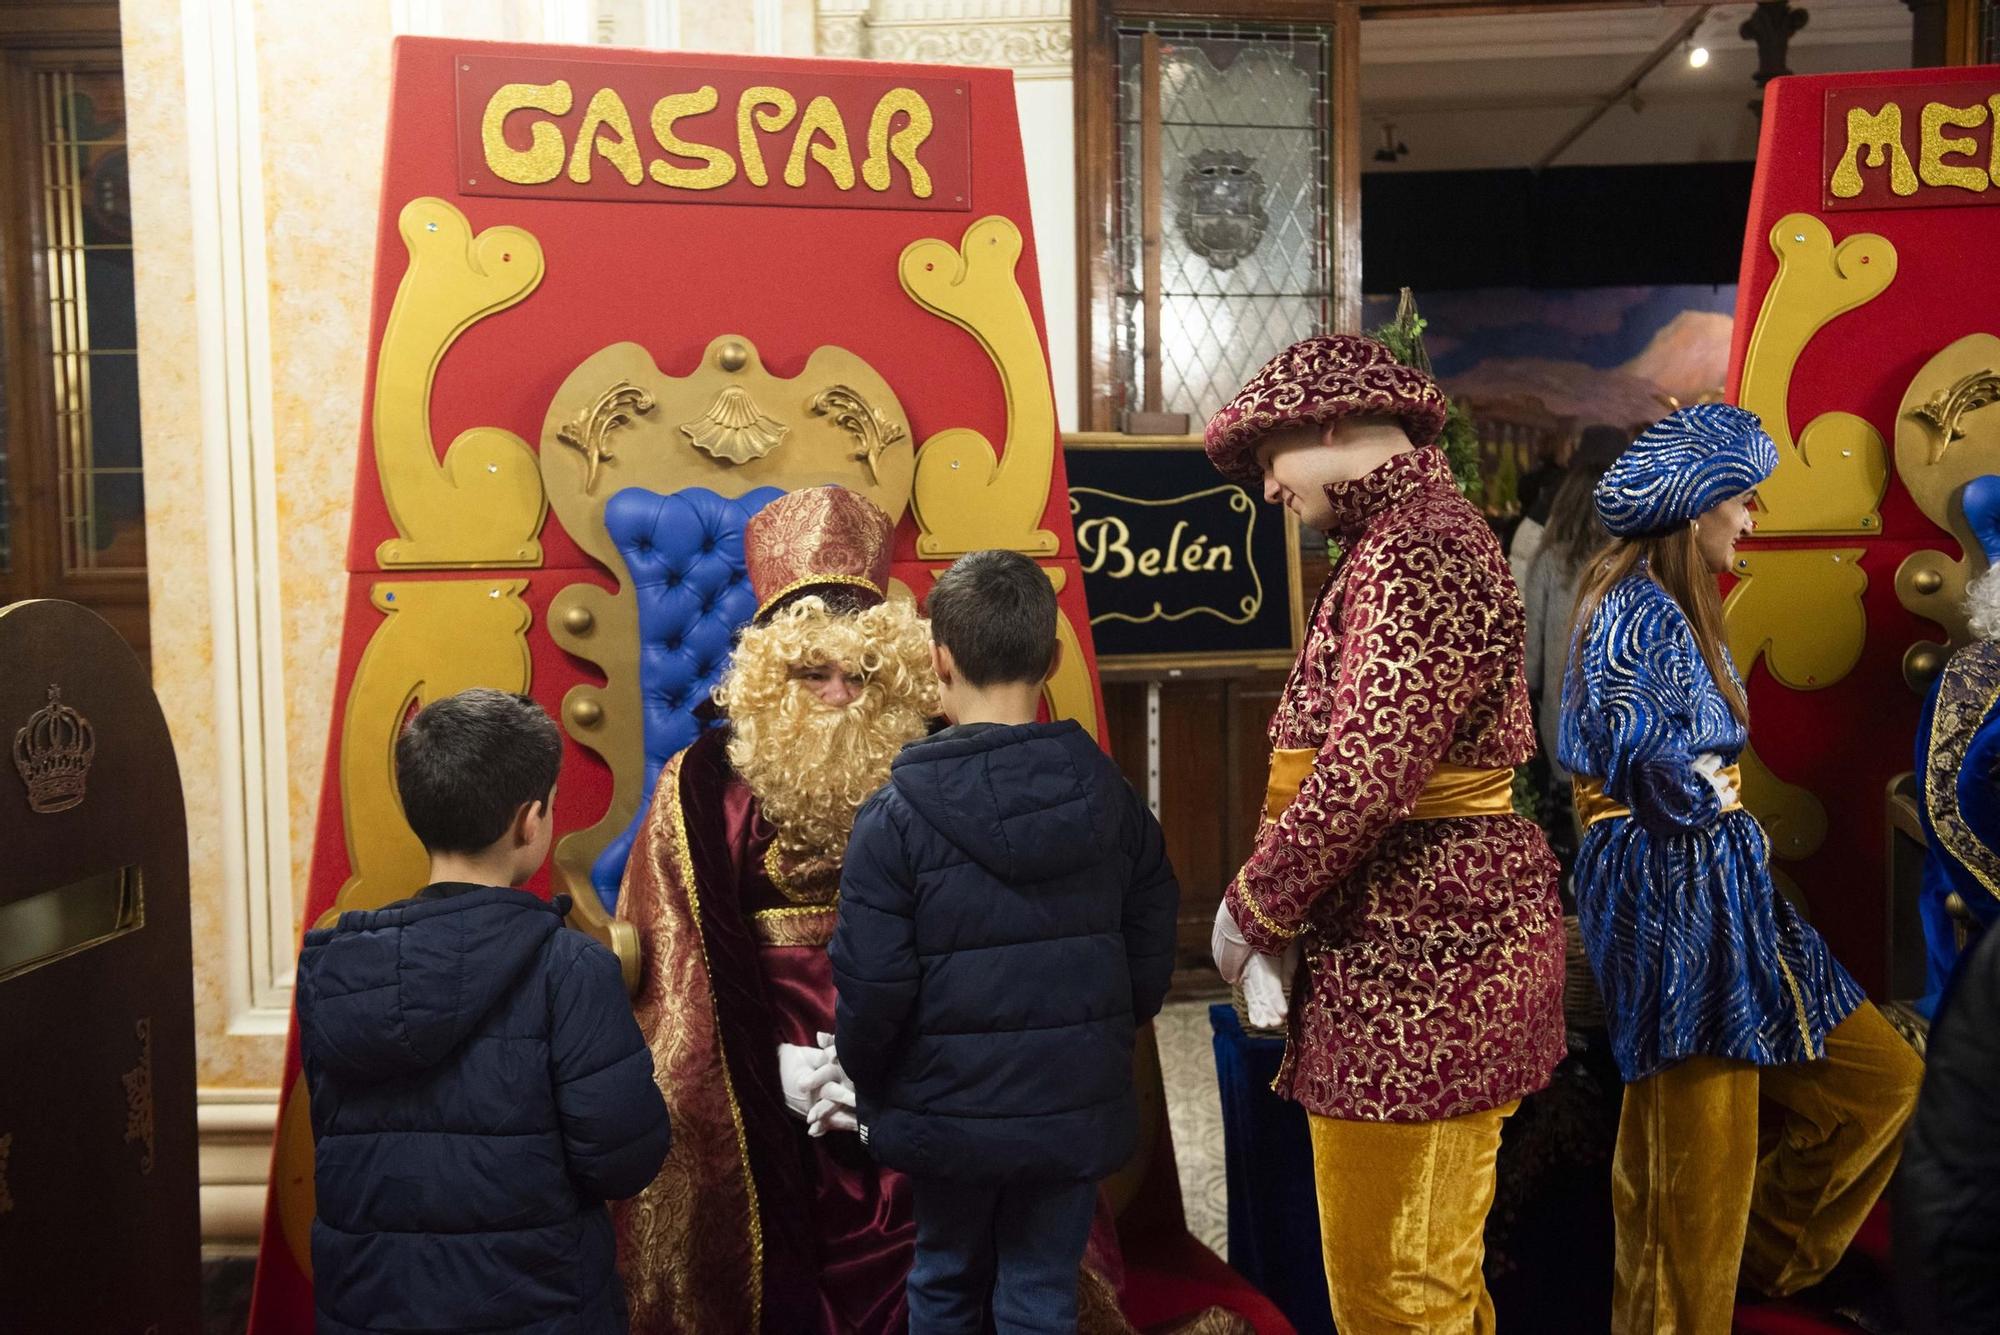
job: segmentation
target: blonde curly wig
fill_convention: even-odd
[[[2000,565],[1988,569],[1972,580],[1967,588],[1964,603],[1972,636],[1984,640],[2000,640]]]
[[[940,708],[928,628],[910,603],[893,600],[859,612],[835,613],[818,597],[808,596],[777,612],[768,623],[746,627],[713,699],[730,719],[729,760],[759,799],[765,817],[776,829],[779,849],[793,855],[837,854],[843,851],[858,807],[888,780],[891,761],[904,744],[923,735]],[[795,668],[830,665],[864,678],[859,697],[846,706],[829,706],[791,674]]]

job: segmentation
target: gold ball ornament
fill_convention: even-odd
[[[1926,595],[1935,595],[1943,586],[1943,575],[1935,570],[1924,570],[1917,573],[1912,580],[1912,585],[1916,592]]]
[[[721,369],[728,372],[739,372],[747,366],[749,359],[749,349],[745,344],[733,340],[724,344],[718,349],[716,361]]]
[[[594,626],[594,615],[586,608],[579,606],[570,608],[563,613],[562,622],[564,628],[573,634],[582,635],[591,631]]]
[[[602,706],[594,700],[585,699],[573,703],[569,710],[570,717],[577,725],[588,728],[597,726],[603,716]]]

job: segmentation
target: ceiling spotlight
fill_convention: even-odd
[[[1706,47],[1697,45],[1689,49],[1688,58],[1690,66],[1697,69],[1703,68],[1709,63],[1710,53]]]
[[[1410,152],[1407,144],[1397,139],[1394,130],[1394,125],[1390,123],[1383,126],[1383,145],[1374,152],[1373,157],[1376,162],[1393,164]]]

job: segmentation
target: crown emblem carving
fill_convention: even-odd
[[[13,747],[14,763],[27,787],[30,809],[39,814],[51,814],[74,808],[84,800],[86,781],[95,753],[94,729],[86,718],[61,702],[59,685],[49,686],[47,704],[16,732]]]

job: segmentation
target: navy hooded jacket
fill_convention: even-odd
[[[893,763],[891,782],[859,810],[845,860],[838,923],[830,952],[838,994],[836,1051],[854,1086],[872,1154],[884,1165],[923,1177],[975,1182],[1097,1180],[1121,1168],[1135,1147],[1137,1116],[1131,1077],[1135,1028],[1159,1012],[1173,969],[1179,891],[1158,824],[1107,756],[1075,722],[958,727],[906,746]]]
[[[340,1335],[361,1331],[624,1332],[625,1311],[606,1200],[632,1196],[654,1179],[669,1146],[667,1111],[611,952],[562,925],[562,909],[516,889],[442,884],[387,909],[343,914],[333,927],[307,932],[297,974],[297,1016],[316,1147],[317,1216],[311,1230],[318,1331]]]

